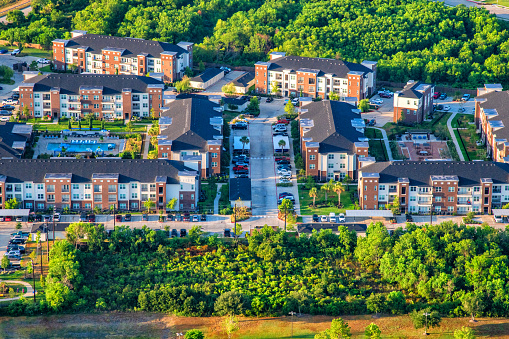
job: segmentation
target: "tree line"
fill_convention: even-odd
[[[69,38],[69,31],[73,29],[87,30],[91,33],[134,37],[176,43],[183,41],[195,42],[195,61],[250,65],[259,60],[266,60],[269,51],[284,51],[291,55],[334,58],[355,62],[366,60],[378,60],[379,80],[402,82],[412,79],[460,87],[475,88],[485,83],[502,83],[505,87],[509,86],[509,42],[508,23],[499,21],[482,8],[460,6],[447,8],[443,3],[424,0],[334,0],[328,1],[306,0],[252,0],[151,0],[147,2],[136,0],[32,0],[33,11],[25,17],[18,10],[8,16],[9,23],[0,27],[0,38],[10,41],[39,43],[49,48],[54,38]]]

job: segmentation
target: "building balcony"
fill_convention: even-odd
[[[396,193],[397,191],[397,189],[393,189],[389,188],[389,193]]]
[[[459,199],[458,198],[457,205],[469,205],[473,204],[471,202],[471,200],[467,199],[468,200],[463,199]]]
[[[417,201],[418,205],[430,205],[432,201],[431,199],[427,200],[419,200]]]

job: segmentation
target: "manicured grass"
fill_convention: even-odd
[[[14,84],[15,81],[11,79],[0,79],[0,84],[5,84],[10,85]]]
[[[485,147],[481,146],[477,146],[475,142],[471,138],[469,131],[460,129],[461,130],[455,130],[455,135],[465,157],[465,153],[468,154],[468,159],[466,156],[464,160],[486,160],[485,157],[480,157],[477,151],[485,150]],[[462,139],[465,146],[465,148],[461,141]],[[461,140],[459,139],[461,135]]]
[[[34,126],[36,130],[43,131],[47,130],[52,132],[56,131],[60,131],[68,128],[68,124],[67,119],[61,119],[58,124],[53,124],[50,122],[44,122],[39,119],[30,119],[26,122],[34,124],[35,123],[38,124]],[[117,120],[113,122],[105,122],[105,129],[114,132],[126,132],[124,122],[123,120]],[[133,132],[146,132],[146,125],[140,124],[133,124]],[[82,120],[81,126],[83,130],[88,130],[89,126],[88,121]],[[101,128],[101,121],[97,120],[93,120],[93,128]],[[76,122],[72,124],[72,128],[78,128],[78,123]]]
[[[365,131],[365,136],[370,139],[380,139],[384,136],[382,136],[382,132],[380,130],[372,128],[366,128]]]
[[[240,115],[240,112],[237,112],[225,110],[224,112],[223,110],[223,118],[225,123],[229,123],[232,120],[239,115]]]
[[[47,66],[41,67],[40,66],[39,71],[44,72],[52,72],[51,67],[50,69],[50,65],[45,65]]]
[[[453,113],[447,113],[443,115],[440,113],[436,113],[432,121],[427,121],[417,125],[411,126],[405,126],[390,122],[385,124],[383,127],[386,131],[389,139],[391,139],[391,135],[392,136],[405,133],[406,131],[417,130],[429,130],[433,131],[440,126],[444,126],[447,130],[447,121],[452,114]]]
[[[383,140],[369,140],[369,151],[370,155],[375,157],[376,161],[388,161],[388,157],[386,148]]]
[[[351,199],[351,195],[354,191],[354,185],[351,184],[350,191],[346,191],[341,194],[341,202],[343,206],[341,209],[337,207],[338,201],[337,194],[333,192],[329,193],[328,196],[327,202],[331,202],[334,206],[330,206],[318,208],[314,208],[310,206],[313,202],[313,199],[309,195],[309,190],[305,189],[304,185],[299,185],[299,198],[301,215],[310,215],[315,214],[322,215],[327,214],[327,216],[330,212],[339,213],[344,213],[346,209],[350,210],[354,209],[355,206]],[[325,192],[322,190],[320,190],[320,184],[317,187],[317,195],[316,199],[315,204],[318,205],[325,203]]]
[[[454,132],[456,139],[457,140],[462,154],[465,160],[467,161],[470,159],[467,156],[467,152],[464,147],[460,139],[460,134],[458,130],[454,130]]]
[[[466,128],[467,127],[469,122],[473,122],[474,120],[474,116],[470,114],[457,114],[454,118],[451,123],[451,126],[454,128],[458,128],[458,127],[462,128]]]

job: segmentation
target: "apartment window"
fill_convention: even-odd
[[[83,95],[83,100],[88,100],[88,95]]]
[[[213,158],[217,158],[218,157],[218,153],[212,153],[211,156]]]
[[[32,189],[32,184],[30,183],[26,183],[25,186],[26,189]]]
[[[476,188],[475,186],[473,191],[476,192],[480,192],[480,187],[477,186]]]
[[[91,203],[85,203],[84,206],[85,209],[91,209]]]
[[[47,185],[46,189],[47,191],[47,192],[51,193],[55,192],[55,185]]]
[[[26,195],[25,199],[32,199],[32,193],[26,193]]]
[[[454,212],[454,206],[448,206],[448,212]]]
[[[91,195],[92,194],[88,193],[84,195],[86,201],[87,200],[91,200]]]
[[[484,194],[490,194],[490,188],[489,187],[485,187],[484,190]]]
[[[334,164],[333,163],[329,163],[328,166],[329,169],[333,169],[334,168]]]
[[[55,201],[55,195],[51,194],[50,194],[48,195],[47,196],[47,201],[51,202]]]
[[[126,200],[126,194],[120,194],[119,197],[120,200]]]
[[[142,193],[144,191],[148,191],[148,185],[146,184],[141,184],[141,189]]]
[[[108,201],[111,202],[117,201],[116,200],[116,195],[108,195]]]
[[[315,164],[310,164],[309,167],[309,169],[315,169]]]
[[[448,190],[450,192],[454,192],[455,191],[455,187],[449,187]]]
[[[116,56],[114,56],[114,61],[118,61],[118,57]]]
[[[142,97],[142,99],[147,100],[148,100],[148,95],[147,94],[143,94]]]
[[[185,198],[184,197],[183,194],[180,194],[180,198],[181,200]]]
[[[43,184],[37,184],[37,189],[39,190],[43,190],[44,188]]]
[[[162,157],[165,158],[169,157],[168,156],[168,153],[162,153]]]
[[[94,95],[93,97],[93,101],[94,99],[95,101],[99,100],[99,96],[98,95]]]
[[[102,192],[102,186],[100,185],[94,185],[94,192]]]
[[[91,184],[85,184],[84,186],[85,190],[87,190],[91,189]]]
[[[131,196],[132,199],[138,199],[138,194],[136,193],[132,193]]]
[[[102,200],[102,195],[100,194],[95,194],[94,197],[94,201],[99,202],[103,201]]]
[[[480,201],[480,197],[476,196],[474,196],[473,199],[474,202],[479,202]]]
[[[212,167],[217,167],[218,165],[218,163],[216,162],[212,162]]]
[[[379,188],[381,190],[385,190],[385,185],[380,185]]]
[[[316,155],[310,155],[309,158],[309,160],[316,160]]]
[[[79,199],[79,194],[72,194],[72,199],[75,200]]]
[[[69,202],[70,200],[70,195],[62,195],[62,202]]]
[[[108,185],[108,192],[112,193],[116,192],[116,185]]]
[[[411,202],[414,201],[416,201],[416,196],[410,196],[409,199]]]
[[[340,166],[340,168],[344,169],[346,166],[344,163],[341,163]]]
[[[119,184],[119,189],[124,190],[126,189],[126,185],[124,184]]]
[[[44,198],[44,194],[37,194],[37,199],[39,200],[43,200]]]
[[[99,104],[93,104],[93,108],[96,109],[100,108],[99,107]]]
[[[80,204],[78,203],[73,203],[72,205],[72,209],[76,210],[80,208]]]
[[[122,96],[120,95],[116,95],[115,98],[117,100],[122,100]]]
[[[454,197],[448,197],[448,202],[454,202]]]
[[[132,189],[137,189],[138,188],[138,184],[136,183],[132,183],[131,186]]]
[[[435,196],[435,201],[437,202],[441,202],[442,201],[442,197],[441,196],[437,196],[436,198]]]
[[[435,187],[435,192],[442,192],[442,187]]]
[[[69,192],[69,185],[62,185],[61,187],[61,191],[64,192]]]
[[[83,104],[83,108],[89,108],[89,104]]]
[[[74,190],[78,190],[79,189],[79,185],[77,184],[72,184],[72,189]]]
[[[334,154],[328,154],[328,159],[330,160],[334,159]]]
[[[38,203],[37,205],[37,209],[42,210],[40,209],[44,209],[44,203]]]

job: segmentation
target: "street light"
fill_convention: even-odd
[[[425,316],[425,331],[423,335],[428,335],[427,330],[427,317],[431,315],[430,313],[426,312],[422,314]]]
[[[297,313],[292,311],[288,313],[291,315],[291,336],[293,339],[293,316]]]
[[[33,284],[33,292],[34,304],[36,301],[36,297],[35,292],[36,294],[35,285],[35,269],[33,259],[31,259],[32,268]]]

